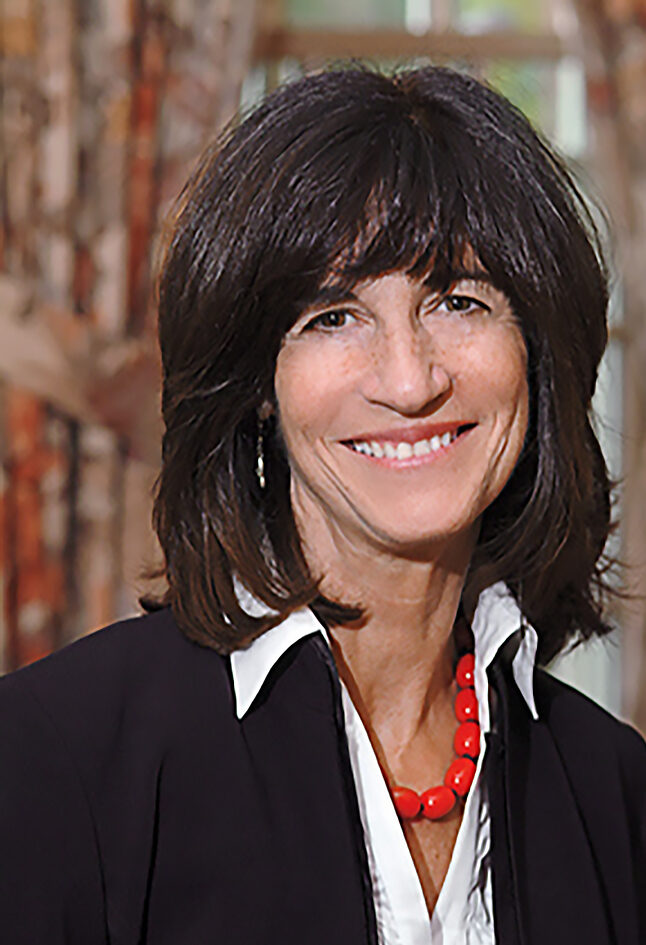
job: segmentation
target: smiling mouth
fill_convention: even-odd
[[[460,426],[456,429],[413,441],[405,440],[398,441],[393,439],[382,440],[376,439],[356,439],[343,441],[343,445],[362,455],[376,459],[382,459],[400,461],[419,459],[440,453],[446,450],[461,437],[474,428],[477,424],[471,423]]]

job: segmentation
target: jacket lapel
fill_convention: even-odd
[[[503,652],[491,667],[490,676],[497,698],[496,724],[491,739],[491,769],[488,773],[492,816],[492,850],[496,923],[517,939],[498,936],[500,944],[516,941],[523,945],[569,945],[573,942],[584,942],[588,945],[608,945],[613,939],[608,922],[608,908],[582,817],[564,766],[548,726],[543,721],[533,721],[514,683],[509,660]]]
[[[357,945],[377,945],[376,921],[367,855],[345,732],[340,686],[328,647],[318,633],[295,644],[274,668],[250,710],[239,725],[249,772],[238,772],[237,782],[246,792],[235,800],[245,811],[238,816],[230,809],[226,830],[232,835],[231,848],[237,849],[238,818],[251,825],[256,837],[253,852],[259,865],[255,877],[265,896],[267,914],[262,923],[272,931],[261,941],[327,943],[335,941]],[[240,864],[247,873],[246,881],[226,875],[231,889],[242,888],[246,896],[254,886],[248,855]]]

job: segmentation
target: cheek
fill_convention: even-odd
[[[527,356],[525,344],[518,330],[515,334],[514,342],[503,361],[500,374],[501,382],[501,388],[506,391],[506,398],[509,404],[515,411],[526,427],[527,422],[529,397],[527,375]]]
[[[277,418],[284,443],[290,454],[293,447],[293,443],[307,428],[312,419],[309,405],[312,389],[300,371],[285,371],[277,370],[275,380],[275,389],[277,408]]]
[[[507,356],[498,360],[498,367],[492,392],[497,404],[497,410],[501,425],[501,432],[508,461],[513,468],[521,452],[528,426],[529,400],[525,350],[523,345],[521,350],[514,348],[507,352]]]
[[[498,326],[485,341],[479,354],[479,358],[483,374],[488,377],[492,388],[500,402],[509,404],[527,397],[527,357],[525,344],[521,332],[515,325],[508,324]]]
[[[343,419],[344,408],[348,401],[348,379],[350,372],[350,365],[347,358],[339,357],[320,356],[310,351],[284,350],[278,357],[274,383],[279,419],[285,442],[289,447],[303,439],[313,439],[334,434],[335,429]]]
[[[469,349],[463,349],[463,357],[468,352],[472,373],[465,364],[464,379],[471,378],[470,385],[475,404],[479,401],[483,411],[494,415],[500,434],[513,441],[513,446],[520,439],[519,450],[524,440],[528,421],[528,394],[526,349],[520,332],[516,327],[508,326],[483,338]]]
[[[527,417],[528,399],[528,389],[524,363],[512,364],[500,363],[498,372],[492,393],[499,406],[501,411],[513,418],[517,417],[519,421]]]

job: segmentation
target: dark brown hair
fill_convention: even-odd
[[[289,499],[289,467],[274,418],[263,423],[267,488],[260,489],[254,470],[260,406],[273,397],[273,376],[282,338],[333,268],[348,283],[386,271],[429,272],[448,286],[468,247],[511,303],[527,344],[531,419],[522,455],[505,489],[486,512],[467,584],[473,590],[504,579],[540,636],[539,659],[549,660],[570,638],[606,633],[599,592],[604,585],[602,555],[610,524],[608,473],[588,415],[599,363],[606,344],[607,277],[594,226],[568,169],[509,102],[474,78],[443,68],[429,67],[388,76],[357,65],[305,77],[279,88],[206,152],[181,197],[173,219],[159,284],[159,333],[163,364],[163,458],[153,517],[164,554],[168,591],[164,599],[189,637],[224,652],[239,648],[299,606],[313,604],[334,621],[357,614],[320,597],[303,558]],[[237,580],[273,613],[253,617],[237,598]]]

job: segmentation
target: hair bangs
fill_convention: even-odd
[[[536,287],[542,284],[536,233],[543,230],[538,221],[532,229],[522,222],[531,216],[532,194],[524,195],[496,156],[481,149],[460,128],[438,116],[438,126],[432,130],[409,114],[399,114],[396,123],[389,114],[382,124],[357,131],[354,137],[330,146],[330,151],[313,162],[312,174],[320,173],[324,163],[344,170],[323,188],[319,177],[316,188],[334,196],[324,209],[311,203],[306,219],[298,221],[302,232],[310,233],[311,256],[305,268],[311,277],[305,295],[315,295],[321,284],[331,281],[348,286],[388,271],[403,270],[415,277],[424,277],[440,290],[445,290],[466,270],[483,269],[497,288],[519,303],[535,298]]]
[[[447,288],[454,279],[474,258],[474,241],[470,232],[468,208],[458,167],[436,148],[424,130],[404,116],[396,126],[389,125],[372,132],[369,149],[365,140],[356,142],[356,152],[361,156],[346,178],[346,184],[362,182],[335,199],[335,218],[327,232],[335,232],[336,240],[328,249],[320,283],[311,289],[315,292],[322,282],[332,281],[349,286],[372,276],[397,270],[405,271],[413,276],[428,276],[439,288]]]

